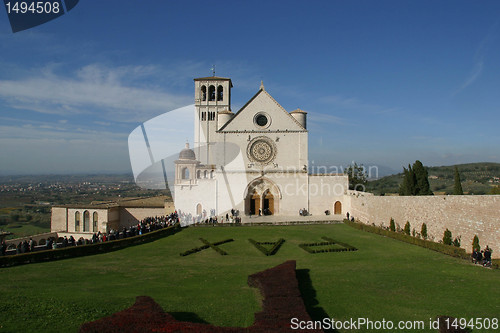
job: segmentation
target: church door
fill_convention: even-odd
[[[342,210],[341,206],[342,206],[340,201],[336,201],[334,205],[334,214],[342,214]]]
[[[261,209],[260,197],[259,196],[255,191],[251,199],[250,211],[250,215],[258,215],[259,211],[259,209]]]
[[[263,197],[263,211],[264,215],[273,215],[274,213],[274,196],[268,191],[267,190]]]

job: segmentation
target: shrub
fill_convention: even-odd
[[[477,235],[475,235],[473,239],[472,245],[472,249],[475,249],[480,250],[480,248],[479,239]]]
[[[393,218],[391,218],[390,221],[390,231],[396,232],[394,231],[396,231],[395,222]]]
[[[446,229],[444,232],[443,239],[443,244],[448,245],[452,245],[452,234],[450,230]]]
[[[381,235],[402,241],[407,243],[416,245],[449,255],[455,257],[469,259],[470,257],[464,249],[439,243],[436,243],[430,240],[421,239],[412,237],[404,234],[400,234],[387,230],[377,227],[375,227],[361,223],[344,220],[344,223],[348,225],[357,229]]]
[[[407,221],[404,228],[404,233],[408,235],[410,235],[410,231],[411,229],[409,221]]]
[[[306,243],[302,243],[298,246],[307,252],[312,254],[330,252],[336,252],[355,251],[358,249],[346,243],[339,242],[327,237],[322,237],[322,239],[326,240],[326,242]],[[339,245],[343,247],[344,248],[332,248],[312,249],[311,247],[323,246],[327,246],[330,245]]]
[[[421,227],[421,234],[424,239],[427,239],[428,236],[427,231],[427,227],[425,223],[423,223]]]
[[[461,236],[457,236],[459,237],[455,237],[455,239],[453,241],[453,245],[456,247],[460,247],[461,243]]]
[[[198,238],[206,245],[207,245],[217,252],[221,255],[227,255],[227,252],[226,252],[218,247],[217,245],[220,245],[229,242],[233,241],[235,239],[227,239],[219,242],[211,243],[207,241],[207,240],[203,238]]]
[[[258,242],[252,239],[249,239],[249,242],[253,244],[257,249],[267,256],[274,255],[285,241],[282,237],[276,242]],[[261,245],[273,245],[270,250]]]

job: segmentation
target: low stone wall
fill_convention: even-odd
[[[350,214],[363,223],[388,226],[392,217],[402,229],[407,221],[410,221],[411,229],[420,232],[422,223],[426,223],[429,237],[437,242],[443,238],[444,231],[448,228],[452,233],[453,238],[461,235],[461,245],[467,252],[472,252],[472,242],[474,235],[478,235],[482,249],[488,244],[493,250],[493,258],[500,258],[500,195],[493,195],[471,196],[467,195],[459,196],[376,196],[359,192],[350,192]]]

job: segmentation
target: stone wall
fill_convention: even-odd
[[[407,221],[410,221],[411,229],[420,232],[422,223],[426,223],[429,237],[437,242],[443,238],[444,231],[448,228],[452,233],[453,238],[461,235],[461,246],[469,252],[472,252],[472,242],[474,235],[478,235],[481,247],[488,245],[493,249],[493,258],[500,258],[500,195],[470,196],[466,195],[462,196],[375,196],[365,193],[350,191],[349,195],[350,201],[350,214],[364,223],[388,226],[392,217],[402,229]]]
[[[120,207],[120,227],[129,227],[138,223],[138,221],[145,219],[147,217],[163,216],[167,214],[165,214],[165,207],[140,208],[128,208]]]

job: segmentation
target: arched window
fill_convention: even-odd
[[[210,178],[213,179],[214,177],[214,173],[213,169],[210,173]]]
[[[79,232],[80,230],[80,212],[76,211],[78,212],[75,212],[75,232]]]
[[[189,179],[189,172],[188,168],[184,167],[181,172],[182,178],[183,179]]]
[[[204,172],[204,178],[206,179],[208,176],[208,172],[206,169]]]
[[[197,172],[197,179],[201,179],[201,172],[199,169]]]
[[[89,232],[90,230],[90,215],[89,211],[85,211],[83,215],[83,232]]]
[[[99,213],[95,212],[93,214],[93,232],[97,232],[98,230],[98,214]]]
[[[197,204],[196,209],[196,213],[197,215],[201,215],[202,213],[202,206],[199,202],[199,204]]]
[[[201,88],[201,97],[202,101],[206,101],[207,94],[207,90],[205,85],[204,84]]]
[[[208,93],[209,95],[209,101],[215,101],[215,88],[212,84],[211,86],[210,84]]]
[[[222,101],[223,99],[223,87],[219,85],[217,88],[217,101]]]

